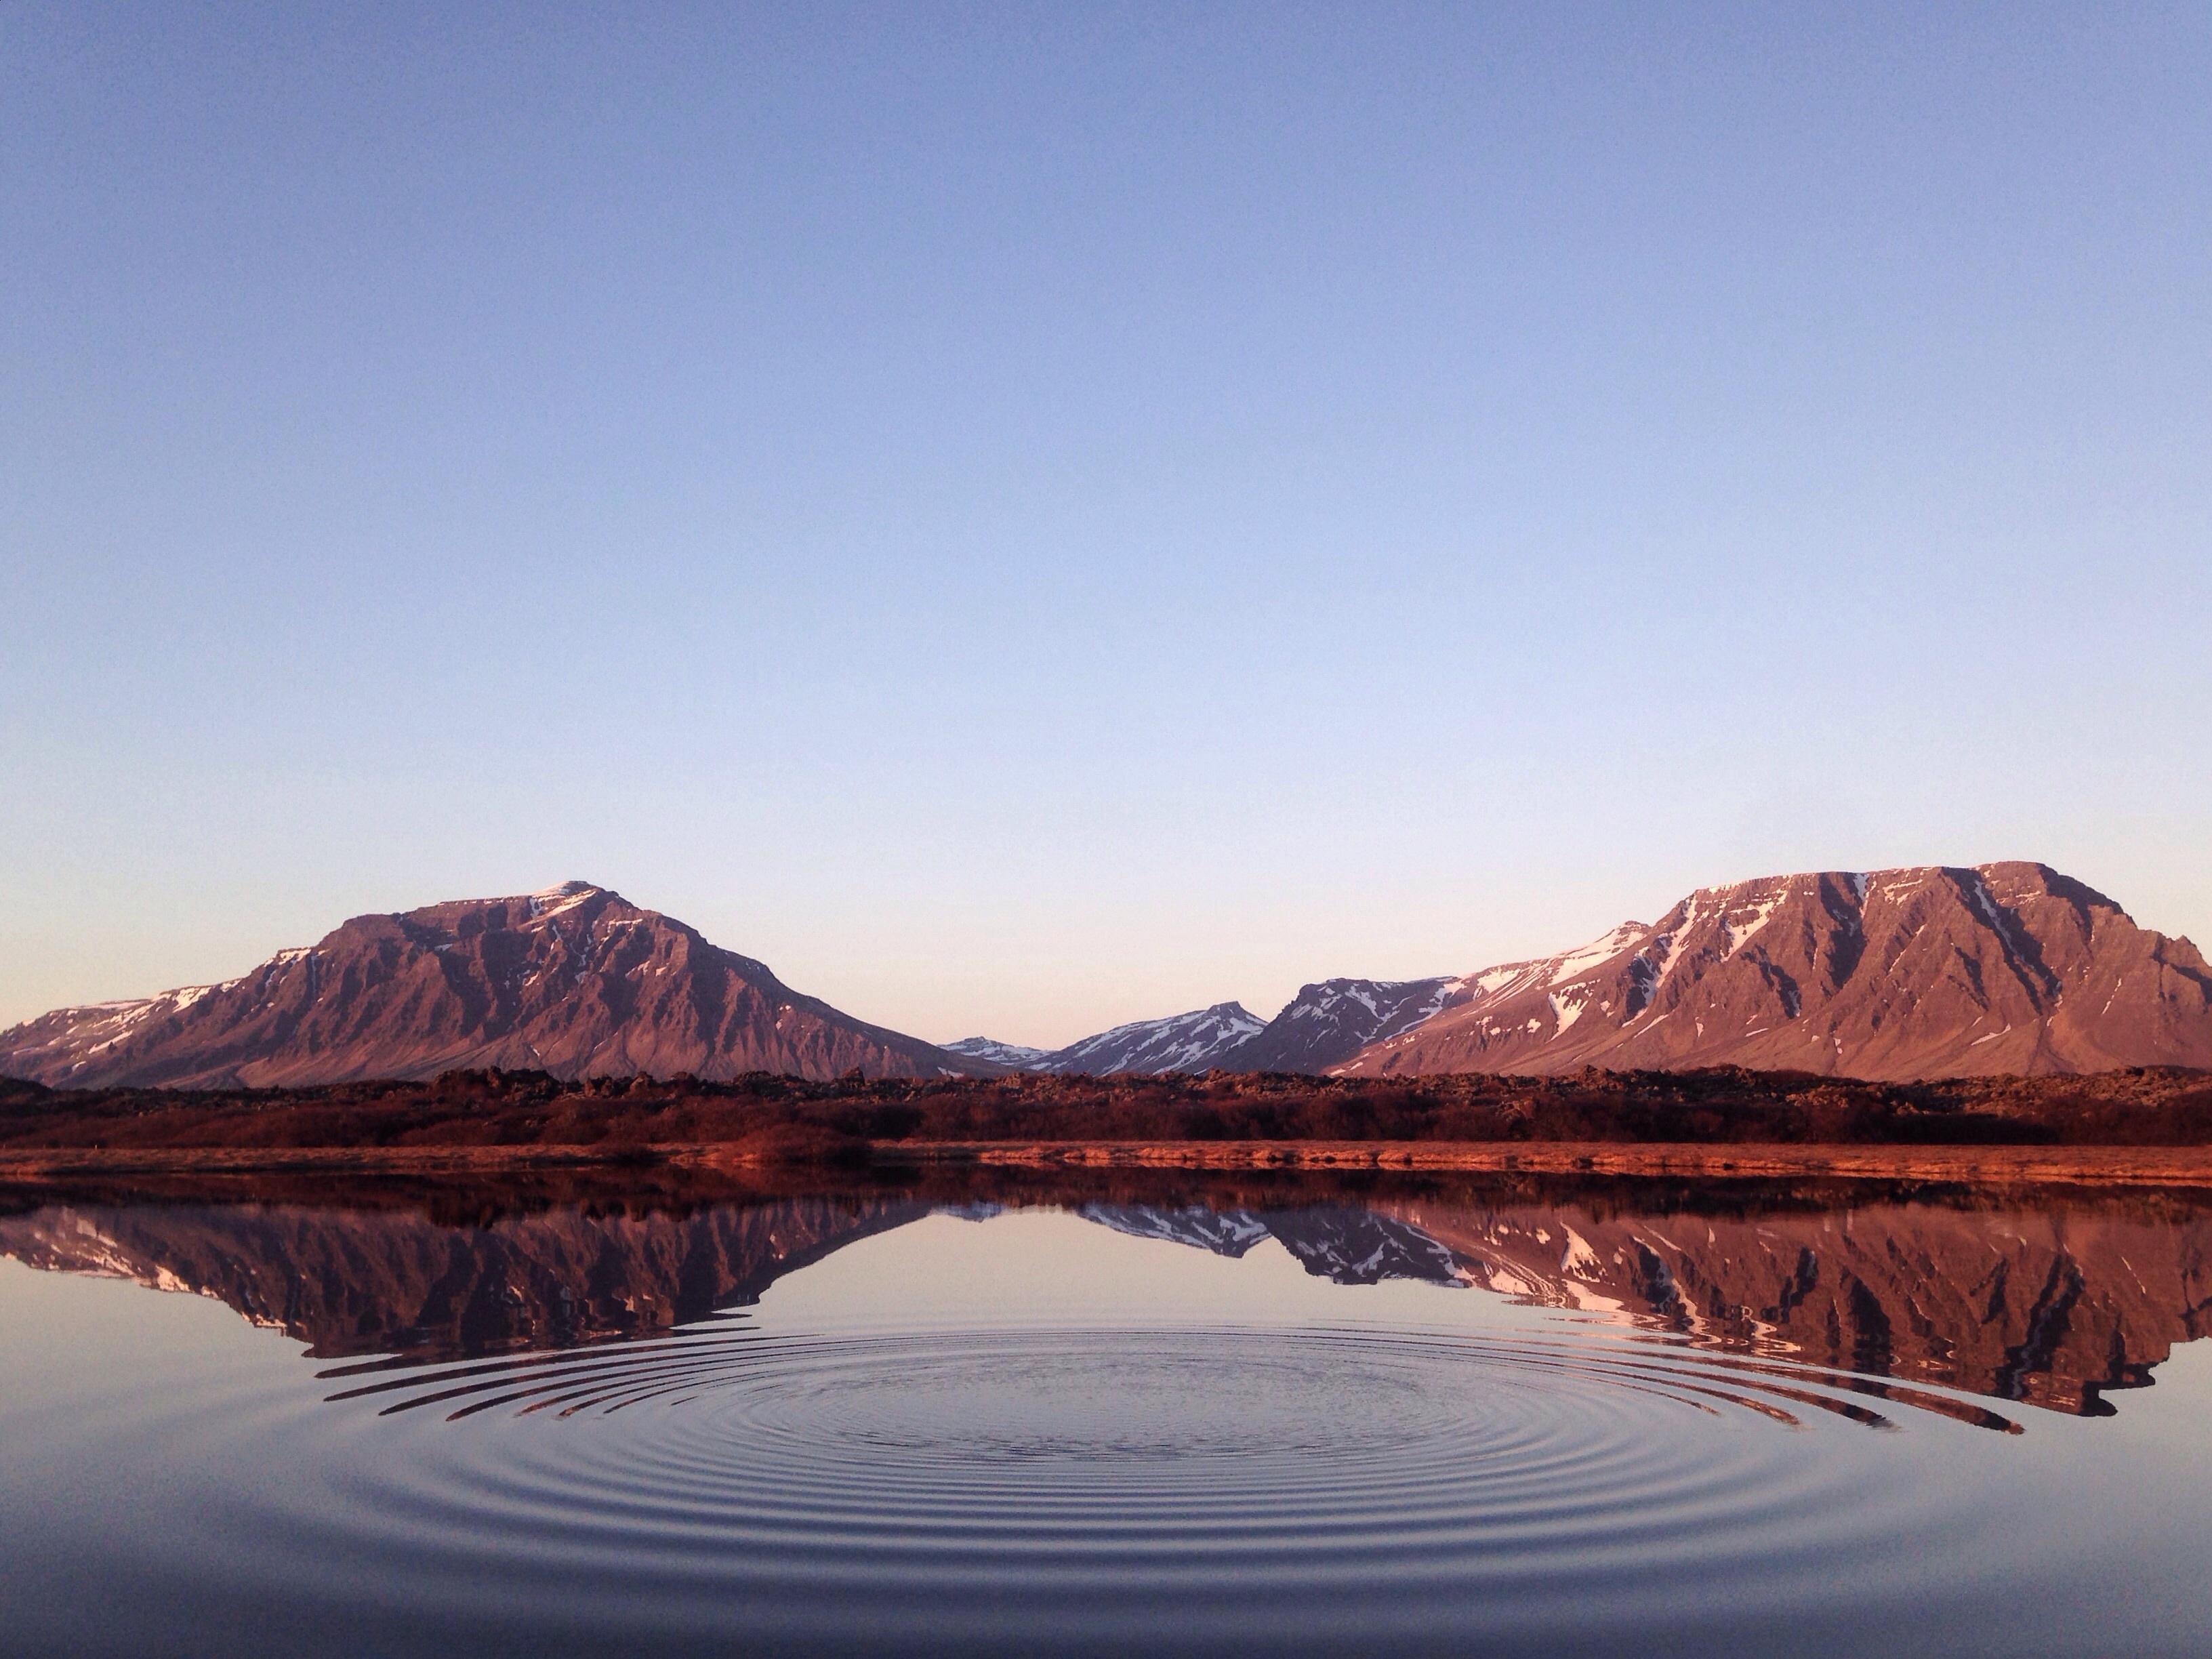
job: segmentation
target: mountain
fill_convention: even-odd
[[[1410,1030],[1439,1012],[1457,982],[1442,978],[1399,981],[1340,978],[1307,986],[1266,1027],[1217,1062],[1228,1069],[1318,1073],[1351,1059],[1369,1045]]]
[[[946,1046],[950,1051],[968,1059],[1025,1071],[1065,1074],[1103,1075],[1116,1073],[1200,1073],[1234,1062],[1227,1058],[1263,1030],[1264,1023],[1237,1003],[1229,1002],[1174,1016],[1130,1023],[1093,1035],[1057,1050],[1045,1051],[975,1036]]]
[[[1798,874],[1698,890],[1652,924],[1627,922],[1591,944],[1553,957],[1501,965],[1445,984],[1437,1012],[1329,1068],[1338,1076],[1406,1075],[1468,1070],[1553,1075],[1583,1068],[1672,1069],[1730,1065],[1896,1080],[1976,1074],[2066,1074],[2140,1066],[2212,1066],[2212,970],[2193,945],[2139,927],[2112,900],[2038,863]]]
[[[1263,1029],[1264,1023],[1234,1001],[1166,1018],[1131,1023],[1089,1036],[1055,1052],[1041,1069],[1057,1073],[1101,1075],[1120,1073],[1201,1073],[1224,1062],[1224,1057]]]
[[[972,1036],[941,1045],[947,1052],[1012,1070],[1048,1071],[1053,1051],[997,1041],[985,1036]]]
[[[860,1021],[786,987],[762,963],[713,945],[691,927],[585,882],[572,882],[530,896],[450,902],[349,920],[312,947],[283,951],[240,978],[137,1000],[58,1010],[0,1034],[0,1073],[58,1085],[269,1086],[427,1077],[459,1066],[543,1070],[559,1077],[693,1074],[714,1079],[762,1070],[826,1079],[857,1069],[869,1077],[995,1074],[1000,1068]]]

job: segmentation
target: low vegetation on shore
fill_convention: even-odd
[[[2070,1078],[1972,1078],[1903,1085],[1730,1068],[1676,1073],[1589,1071],[1558,1079],[1462,1074],[1407,1079],[1327,1079],[1279,1073],[1083,1077],[811,1081],[763,1073],[715,1083],[687,1077],[562,1080],[537,1071],[458,1071],[426,1081],[372,1081],[283,1091],[58,1090],[0,1079],[0,1149],[590,1147],[605,1155],[674,1145],[739,1145],[773,1158],[816,1162],[907,1145],[1026,1142],[1583,1142],[1905,1146],[2212,1146],[2212,1073],[2148,1067]]]

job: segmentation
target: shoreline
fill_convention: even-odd
[[[943,1141],[872,1143],[866,1164],[883,1169],[936,1165],[1047,1169],[1517,1173],[1715,1178],[1822,1177],[1846,1179],[1944,1181],[1980,1184],[2071,1183],[2212,1187],[2212,1146],[1926,1146],[1591,1142]],[[739,1143],[665,1143],[607,1150],[590,1146],[314,1147],[54,1148],[0,1152],[0,1181],[28,1184],[86,1176],[336,1173],[399,1176],[517,1173],[561,1170],[778,1169],[795,1175],[809,1166]]]

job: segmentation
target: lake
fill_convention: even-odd
[[[0,1196],[0,1648],[19,1654],[1139,1653],[2203,1655],[2212,1638],[2212,1194],[1775,1183],[950,1171],[681,1185],[646,1172],[588,1183],[289,1182],[18,1189]]]

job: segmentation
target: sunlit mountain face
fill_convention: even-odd
[[[2140,927],[2109,897],[2039,863],[1784,875],[1698,890],[1650,923],[1628,921],[1584,945],[1551,956],[1408,981],[1340,977],[1310,983],[1269,1019],[1233,1001],[1115,1026],[1050,1051],[981,1036],[938,1046],[867,1023],[786,987],[764,963],[710,943],[694,927],[584,881],[511,897],[457,901],[348,921],[313,945],[284,951],[240,978],[123,1001],[61,1009],[0,1033],[0,1074],[65,1087],[307,1085],[489,1067],[544,1072],[565,1079],[780,1073],[812,1079],[1255,1071],[1374,1077],[1476,1072],[1553,1075],[1586,1068],[1680,1070],[1723,1065],[1880,1079],[2083,1073],[2130,1066],[2212,1066],[2212,971],[2192,943]]]
[[[857,1019],[783,984],[764,963],[712,944],[691,927],[586,882],[573,881],[533,894],[452,902],[349,920],[313,945],[283,951],[240,978],[127,1001],[57,1010],[0,1034],[0,1073],[62,1086],[261,1087],[425,1077],[462,1066],[538,1070],[566,1079],[691,1075],[716,1080],[757,1071],[821,1079],[847,1075],[931,1078],[1000,1070]]]

